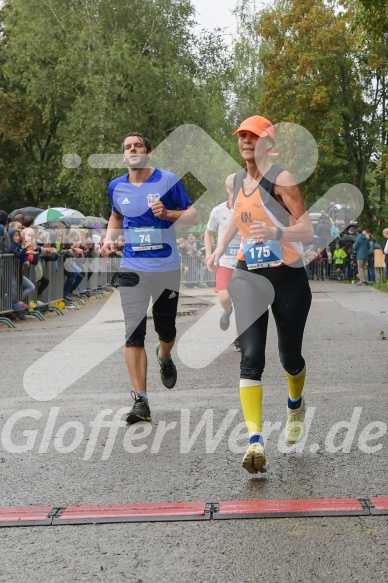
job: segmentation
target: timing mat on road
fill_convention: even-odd
[[[267,500],[204,502],[158,503],[142,504],[52,507],[0,508],[0,527],[69,525],[96,524],[138,522],[164,522],[246,519],[302,517],[369,516],[388,515],[388,498],[340,498],[336,499]]]

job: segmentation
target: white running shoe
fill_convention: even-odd
[[[298,442],[301,438],[303,434],[304,430],[305,406],[305,402],[303,396],[301,405],[298,409],[294,409],[287,408],[287,420],[286,424],[285,433],[286,440],[288,444],[294,444]]]
[[[261,443],[254,443],[249,446],[246,452],[243,459],[243,468],[247,470],[248,472],[253,474],[258,472],[263,473],[267,472],[266,465],[266,461],[264,447]]]

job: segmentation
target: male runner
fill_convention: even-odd
[[[215,291],[218,295],[220,303],[224,311],[220,319],[220,328],[224,331],[228,329],[230,324],[230,319],[233,309],[232,302],[227,287],[231,279],[237,263],[237,256],[240,250],[241,236],[239,232],[230,243],[224,256],[220,259],[216,274],[216,284]],[[213,232],[217,231],[217,242],[219,243],[223,237],[230,219],[233,214],[233,210],[230,201],[233,195],[233,181],[234,175],[230,175],[226,181],[226,188],[229,196],[229,200],[224,202],[212,209],[204,236],[204,240],[206,252],[205,263],[212,254]],[[239,341],[237,337],[234,343],[236,352],[240,350]]]
[[[126,335],[125,358],[130,378],[134,389],[132,393],[135,403],[126,420],[130,423],[152,420],[147,394],[147,358],[144,346],[148,306],[152,297],[154,326],[160,340],[156,350],[162,382],[167,389],[174,388],[177,378],[177,370],[171,358],[171,350],[175,342],[176,332],[175,326],[180,284],[180,257],[177,249],[174,223],[179,220],[180,224],[189,225],[197,224],[196,212],[181,183],[175,175],[170,172],[150,166],[151,146],[149,140],[139,133],[130,133],[124,138],[123,149],[124,159],[128,167],[128,173],[113,180],[109,185],[108,189],[112,210],[101,255],[108,257],[115,249],[114,242],[124,229],[125,243],[121,262],[120,285],[121,301],[125,319]]]

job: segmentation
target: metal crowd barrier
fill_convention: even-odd
[[[215,287],[215,275],[208,270],[203,258],[201,257],[181,256],[181,262],[182,284],[186,287]]]
[[[357,276],[358,270],[356,262],[345,258],[343,266],[341,275],[335,270],[339,267],[334,262],[330,262],[326,259],[322,260],[317,262],[314,260],[306,265],[305,268],[308,276],[310,280],[316,280],[337,279],[339,278],[357,282],[358,280]],[[384,282],[384,268],[380,267],[374,267],[373,273],[374,275],[374,282],[379,283]]]
[[[41,259],[43,270],[43,276],[49,280],[49,283],[47,287],[43,292],[39,300],[46,304],[63,300],[63,293],[65,278],[63,265],[64,263],[64,258],[60,255],[56,260],[52,261]],[[36,302],[38,298],[37,292],[38,284],[35,274],[35,265],[30,265],[28,269],[22,273],[36,285],[35,290],[28,295],[28,300]]]
[[[14,311],[13,310],[13,305],[21,296],[20,262],[11,254],[0,254],[0,314]]]
[[[13,306],[22,299],[22,274],[35,284],[35,288],[25,299],[26,304],[32,301],[36,303],[38,299],[49,309],[61,314],[60,310],[50,304],[63,300],[65,279],[64,263],[65,257],[59,256],[54,262],[42,259],[43,275],[50,282],[39,298],[37,292],[39,284],[36,280],[36,266],[32,265],[22,271],[20,261],[12,254],[0,254],[0,322],[6,323],[9,327],[14,327],[11,321],[7,316],[18,313]],[[86,263],[87,270],[80,286],[92,295],[102,295],[104,289],[109,287],[112,276],[112,261],[104,259],[92,259]],[[28,312],[40,319],[44,319],[39,309]]]
[[[87,258],[76,262],[77,264],[85,275],[82,280],[79,287],[86,292],[97,292],[110,285],[112,269],[112,260],[101,258]]]
[[[203,258],[201,258],[186,256],[188,257],[181,257],[181,274],[182,276],[181,281],[182,287],[215,287],[215,275],[209,272]],[[120,273],[120,269],[121,257],[112,257],[111,260],[110,272],[108,274],[108,285],[117,282],[115,275]]]

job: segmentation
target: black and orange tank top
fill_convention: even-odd
[[[272,165],[262,178],[255,189],[249,194],[244,194],[243,181],[248,173],[244,170],[236,174],[234,182],[234,213],[236,224],[242,236],[242,247],[245,239],[251,237],[250,228],[255,220],[264,221],[269,227],[287,227],[297,223],[287,209],[280,205],[275,196],[275,189],[276,179],[283,170],[283,168],[277,165]],[[281,243],[284,264],[292,264],[300,260],[303,251],[300,243],[286,242],[282,240]],[[244,261],[244,256],[242,248],[237,256],[239,260]]]

